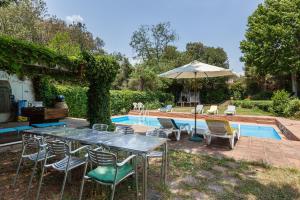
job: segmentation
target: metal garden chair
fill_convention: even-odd
[[[114,199],[115,189],[118,184],[130,176],[135,175],[136,194],[136,198],[138,198],[138,182],[137,169],[136,156],[132,155],[126,158],[126,159],[119,163],[116,155],[108,151],[108,148],[102,146],[95,149],[89,149],[87,155],[85,168],[80,191],[80,200],[81,200],[85,181],[88,180],[92,180],[103,185],[107,185],[111,186],[112,192],[110,198],[112,200]],[[93,165],[93,164],[98,167],[90,171],[86,175],[87,168],[89,163]],[[128,162],[134,160],[133,165]]]
[[[117,126],[116,128],[116,132],[121,133],[126,135],[127,134],[134,134],[134,129],[132,127],[128,126]]]
[[[106,124],[94,124],[92,127],[93,130],[102,131],[107,131],[108,127],[108,125]]]
[[[163,138],[168,138],[168,134],[162,129],[153,129],[155,130],[148,131],[146,132],[146,136],[158,137]],[[152,151],[150,152],[146,155],[148,164],[149,167],[149,159],[154,158],[163,158],[163,152],[161,151]],[[161,168],[161,177],[162,179],[163,171],[163,163],[162,161]]]
[[[63,141],[57,140],[53,141],[47,142],[47,146],[46,151],[44,165],[42,169],[41,177],[39,183],[36,199],[39,199],[40,192],[45,168],[51,168],[60,172],[64,172],[64,178],[60,195],[60,199],[62,199],[67,178],[68,172],[73,169],[82,165],[85,164],[85,159],[74,156],[74,154],[86,148],[88,146],[83,146],[75,150],[71,151],[71,149],[68,143]],[[48,160],[47,157],[50,153],[50,155],[55,155],[55,157],[57,157],[62,158],[62,159],[52,163],[47,163]]]
[[[26,197],[28,196],[32,183],[36,170],[38,162],[43,161],[45,158],[46,151],[45,149],[45,145],[43,142],[43,138],[41,137],[37,137],[31,134],[27,133],[23,133],[22,136],[22,151],[18,166],[17,168],[16,175],[13,181],[13,187],[15,187],[20,170],[22,164],[24,160],[28,160],[34,162],[34,166],[33,167],[32,172],[26,193]],[[48,157],[52,157],[52,155],[48,155]]]

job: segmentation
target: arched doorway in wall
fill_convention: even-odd
[[[8,81],[4,80],[0,80],[0,123],[2,122],[6,122],[10,119],[11,115],[11,102],[10,97],[12,93],[10,84]]]

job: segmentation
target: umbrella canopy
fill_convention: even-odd
[[[171,70],[166,72],[159,75],[161,77],[177,79],[186,79],[197,78],[214,77],[229,76],[233,76],[235,75],[231,70],[207,64],[198,61],[194,61],[190,63],[185,65]]]
[[[196,85],[196,79],[199,78],[219,77],[226,76],[236,76],[231,70],[207,64],[198,61],[194,61],[190,63],[185,65],[171,70],[167,72],[163,73],[158,76],[162,77],[176,79],[192,79],[192,77],[195,81],[195,87]],[[197,132],[196,115],[197,115],[196,108],[196,103],[195,105],[194,119],[195,124],[194,125],[195,133]],[[196,86],[195,88],[195,94],[196,92]]]

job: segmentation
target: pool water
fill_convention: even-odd
[[[266,138],[278,140],[281,140],[281,138],[277,132],[274,128],[270,126],[254,125],[250,125],[240,124],[241,132],[241,136],[245,136],[261,138]],[[143,125],[153,127],[160,127],[160,124],[156,117],[148,117],[136,116],[126,115],[128,116],[114,117],[112,118],[112,122],[121,124],[132,125]],[[187,123],[191,125],[192,128],[194,126],[194,122],[193,120],[185,119],[178,119],[174,118],[175,122],[178,123]],[[207,126],[204,120],[197,120],[197,128],[202,128],[207,129]],[[236,128],[240,125],[237,123],[230,123],[233,128]]]

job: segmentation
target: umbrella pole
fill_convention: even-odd
[[[197,104],[195,100],[195,106],[194,110],[195,108],[194,113],[194,126],[195,130],[194,128],[195,132],[195,136],[197,132],[197,131],[196,127],[197,129],[196,118],[197,112],[196,107],[197,109]],[[197,86],[196,77],[196,72],[193,74],[195,75],[194,78],[194,85],[195,83],[194,88],[195,96],[196,98],[196,91],[197,93],[196,84]]]

